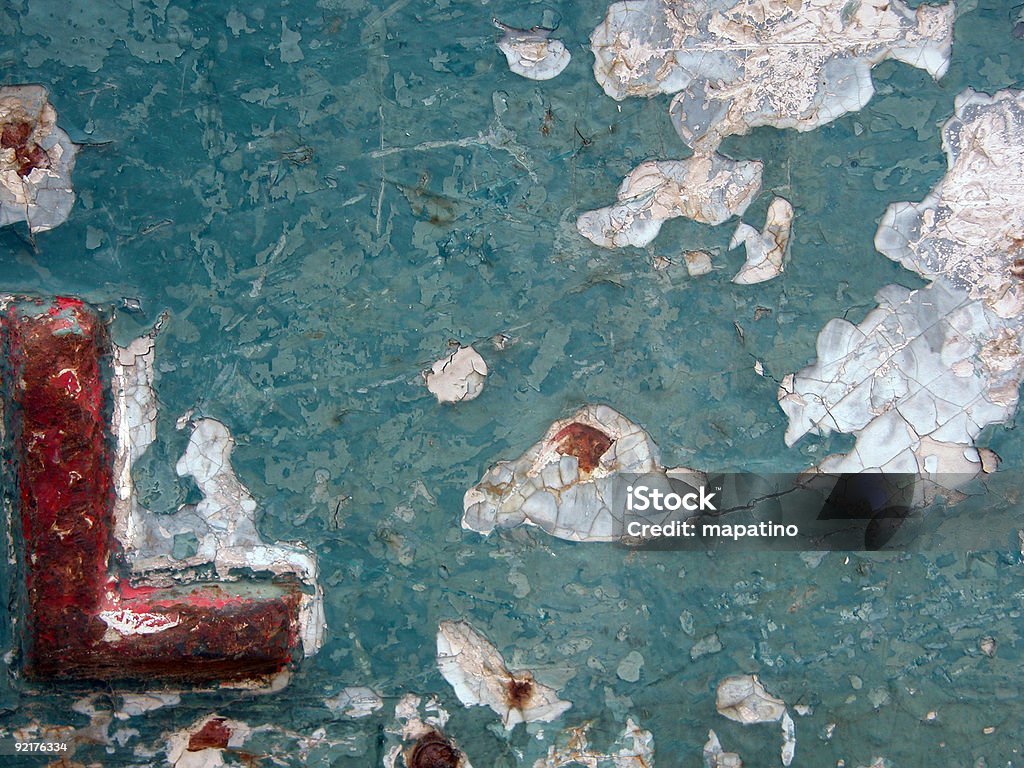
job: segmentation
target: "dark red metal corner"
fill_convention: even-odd
[[[131,585],[122,545],[115,539],[113,460],[108,422],[110,390],[105,378],[110,346],[104,323],[89,307],[74,299],[58,299],[47,305],[13,304],[0,318],[7,363],[2,373],[9,446],[17,488],[14,501],[20,526],[24,572],[24,672],[31,678],[229,680],[271,675],[285,668],[299,644],[297,627],[301,594],[298,584],[263,582],[192,583],[168,587]]]

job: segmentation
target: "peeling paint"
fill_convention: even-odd
[[[549,80],[560,74],[570,62],[571,56],[562,41],[548,38],[552,30],[536,27],[526,30],[512,28],[494,19],[493,24],[504,33],[497,45],[506,58],[510,70],[516,74],[531,80]]]
[[[744,223],[739,224],[730,242],[730,249],[743,245],[746,252],[746,261],[737,274],[732,278],[732,282],[745,285],[764,282],[782,274],[789,251],[792,221],[794,212],[791,204],[784,199],[776,197],[769,206],[764,227],[760,232],[749,225]]]
[[[922,202],[891,204],[882,219],[874,240],[879,250],[932,282],[916,291],[889,284],[876,293],[877,307],[859,324],[832,319],[818,335],[816,363],[784,378],[777,397],[789,420],[785,441],[790,445],[807,433],[847,432],[856,435],[856,446],[849,454],[829,457],[818,466],[828,472],[878,470],[918,473],[952,489],[981,472],[984,458],[974,443],[986,425],[1006,422],[1016,411],[1024,367],[1022,347],[1024,292],[1015,273],[1018,245],[1024,238],[1020,214],[1024,201],[1020,179],[1024,173],[1024,96],[1018,91],[1002,91],[992,97],[967,90],[956,99],[956,114],[943,126],[943,142],[948,164],[947,174]]]
[[[589,725],[571,728],[564,732],[565,746],[550,746],[547,756],[534,762],[533,768],[561,768],[565,766],[587,766],[591,768],[654,768],[654,739],[650,732],[642,729],[632,718],[627,718],[625,729],[614,744],[605,753],[591,747],[588,735]]]
[[[510,673],[500,652],[465,621],[445,621],[440,624],[437,636],[437,652],[438,666],[443,676],[452,686],[460,701],[467,706],[487,706],[500,716],[506,729],[512,729],[518,723],[549,722],[558,718],[572,706],[571,702],[559,700],[555,690],[535,680],[532,673],[521,670]]]
[[[439,403],[454,403],[476,399],[482,391],[488,370],[485,360],[472,346],[459,346],[449,355],[435,362],[429,371],[424,372],[424,380],[428,389],[437,399]]]
[[[633,0],[611,4],[605,19],[591,34],[595,78],[609,96],[616,99],[662,93],[675,94],[669,111],[675,128],[687,145],[702,153],[714,151],[725,136],[748,133],[756,125],[811,130],[864,106],[874,93],[870,68],[889,57],[924,69],[935,78],[941,77],[948,68],[953,31],[953,3],[940,6],[922,5],[913,11],[898,0],[843,4],[827,0],[711,2],[700,0],[679,5],[658,0]]]
[[[658,448],[645,430],[608,406],[588,404],[570,418],[556,421],[547,431],[543,439],[514,461],[499,461],[464,497],[463,528],[487,535],[495,529],[511,528],[522,524],[538,526],[553,536],[573,541],[611,541],[616,539],[616,520],[612,500],[615,476],[623,473],[692,476],[701,474],[684,467],[668,469],[661,466]]]
[[[24,220],[33,234],[55,228],[67,219],[75,200],[71,179],[77,148],[57,125],[57,114],[48,100],[47,89],[37,85],[0,87],[0,204],[0,227]]]
[[[619,185],[616,204],[581,214],[576,221],[577,230],[592,243],[607,248],[648,245],[659,234],[663,222],[672,218],[683,217],[710,224],[721,224],[731,216],[742,214],[760,190],[763,164],[756,161],[734,161],[717,154],[695,156],[679,161],[648,161],[637,166]]]

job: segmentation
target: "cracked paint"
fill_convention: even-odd
[[[523,524],[537,526],[554,536],[573,541],[615,541],[621,533],[621,521],[617,520],[612,499],[615,477],[622,473],[692,476],[698,473],[684,467],[666,470],[661,464],[658,447],[643,428],[606,405],[587,405],[570,418],[556,421],[547,431],[543,439],[515,461],[501,461],[487,471],[481,481],[465,493],[462,527],[487,535],[495,529],[511,528]]]
[[[898,0],[844,4],[822,0],[783,2],[740,0],[730,3],[632,0],[611,4],[605,19],[591,34],[595,78],[609,96],[616,99],[665,93],[675,94],[669,111],[674,126],[686,145],[701,153],[713,152],[725,136],[745,133],[760,125],[809,131],[864,106],[874,93],[870,70],[876,64],[890,57],[924,69],[935,78],[941,77],[948,68],[953,31],[953,3],[940,6],[922,5],[913,11]]]
[[[527,30],[512,28],[495,19],[492,23],[504,33],[496,45],[506,57],[510,70],[516,74],[531,80],[549,80],[560,74],[570,62],[572,56],[560,40],[548,38],[552,30],[537,27]]]
[[[818,466],[826,472],[844,472],[877,469],[917,473],[940,480],[943,487],[955,488],[981,471],[985,458],[974,443],[986,425],[1006,422],[1016,412],[1019,385],[1024,377],[1024,354],[1021,350],[1023,291],[1015,274],[1016,238],[1024,236],[1019,213],[1024,204],[1020,179],[1024,172],[1024,97],[1018,91],[1002,91],[993,96],[967,91],[956,98],[956,114],[943,126],[943,142],[948,164],[947,174],[922,202],[891,204],[880,224],[874,240],[879,250],[931,282],[917,291],[890,284],[877,293],[878,306],[858,325],[835,318],[818,335],[816,363],[783,379],[778,402],[789,419],[786,441],[790,445],[807,433],[851,432],[858,438],[851,453],[829,457]]]
[[[786,199],[775,197],[769,206],[764,227],[760,232],[749,225],[744,223],[739,224],[730,242],[730,249],[743,245],[746,253],[746,260],[739,272],[731,279],[734,283],[747,285],[764,282],[782,274],[789,251],[792,221],[794,212],[791,204]]]
[[[696,156],[680,161],[648,161],[635,168],[621,183],[617,193],[618,203],[581,214],[576,221],[577,230],[591,242],[606,248],[647,245],[657,237],[663,222],[672,218],[683,217],[710,224],[721,224],[731,216],[742,214],[760,190],[763,165],[756,161],[734,161],[717,154]]]
[[[614,744],[605,753],[592,747],[588,736],[589,724],[568,729],[560,735],[560,740],[567,742],[562,746],[550,746],[546,757],[534,761],[533,768],[556,768],[578,765],[594,768],[654,768],[654,738],[650,731],[644,730],[631,718],[627,718],[626,726]]]
[[[510,730],[520,723],[549,722],[558,718],[572,706],[571,702],[557,699],[557,691],[537,681],[531,672],[523,670],[509,672],[502,655],[488,640],[465,621],[445,621],[440,623],[437,636],[437,662],[442,675],[452,685],[459,700],[466,706],[487,706],[500,716],[506,729]]]
[[[0,227],[25,220],[33,234],[55,228],[67,219],[75,200],[71,179],[77,148],[57,125],[57,113],[48,100],[48,90],[38,85],[0,87],[0,202]]]
[[[454,403],[476,399],[482,391],[488,370],[485,360],[472,346],[459,346],[447,356],[435,362],[429,371],[424,372],[424,380],[428,389],[437,399],[439,403]]]

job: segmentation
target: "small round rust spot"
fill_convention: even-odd
[[[608,451],[614,441],[608,435],[593,427],[575,421],[562,429],[553,438],[557,452],[563,455],[571,455],[577,458],[580,471],[586,473],[590,473],[598,466],[601,456]]]
[[[443,734],[433,731],[419,738],[408,755],[406,761],[409,768],[455,768],[459,765],[460,753]]]
[[[510,708],[521,710],[528,704],[534,693],[534,683],[531,677],[527,677],[522,679],[510,678],[506,685],[506,699]]]

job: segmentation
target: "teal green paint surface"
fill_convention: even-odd
[[[668,98],[612,102],[594,82],[587,42],[607,3],[399,2],[378,6],[359,0],[299,0],[282,4],[11,0],[0,9],[3,82],[46,84],[62,126],[82,147],[73,178],[79,199],[67,223],[30,241],[23,225],[0,230],[0,290],[77,295],[107,306],[138,298],[142,312],[120,312],[111,330],[122,343],[146,330],[165,309],[171,315],[157,343],[158,439],[136,472],[146,507],[168,511],[196,496],[172,471],[188,437],[173,424],[188,408],[225,422],[237,439],[235,469],[260,503],[259,526],[265,540],[303,540],[320,558],[328,626],[326,644],[279,694],[184,693],[180,704],[109,724],[110,744],[80,744],[73,759],[88,765],[152,765],[164,760],[164,735],[211,712],[270,729],[253,737],[244,750],[300,766],[301,741],[323,728],[323,741],[307,744],[309,765],[376,766],[400,695],[436,695],[452,715],[448,729],[478,767],[532,764],[559,728],[593,719],[592,743],[604,749],[631,716],[654,733],[658,766],[697,766],[709,727],[750,765],[778,765],[779,727],[732,724],[714,712],[714,688],[725,675],[755,671],[773,694],[814,709],[797,720],[797,765],[866,765],[882,754],[896,765],[1021,765],[1022,562],[1015,537],[1000,551],[968,554],[959,540],[930,555],[742,555],[626,552],[604,544],[574,545],[523,529],[482,537],[459,529],[463,493],[497,459],[519,456],[556,420],[586,402],[606,402],[647,428],[670,465],[794,471],[850,444],[849,439],[805,440],[787,450],[774,380],[751,375],[755,357],[776,378],[811,361],[818,330],[834,316],[860,321],[885,283],[921,284],[871,245],[878,218],[892,200],[920,200],[946,171],[938,136],[960,90],[1023,87],[1024,42],[1012,38],[1011,2],[980,3],[957,21],[952,64],[942,81],[891,61],[875,68],[876,95],[865,109],[808,134],[764,129],[725,142],[725,154],[765,161],[764,190],[744,218],[760,222],[773,191],[797,208],[791,263],[778,280],[749,288],[729,283],[743,256],[726,250],[732,229],[671,220],[648,250],[603,251],[582,239],[573,228],[578,212],[610,203],[620,179],[642,159],[684,156],[666,116]],[[437,621],[461,617],[489,636],[510,662],[558,684],[574,706],[558,723],[506,733],[489,709],[463,709],[435,668]],[[492,16],[522,28],[541,23],[551,10],[574,60],[559,78],[539,84],[511,74],[496,47]],[[454,407],[438,406],[419,374],[445,352],[448,339],[477,344],[492,371],[479,399]],[[6,675],[0,685],[0,728],[35,722],[82,727],[90,720],[70,708],[90,690],[28,686]],[[1012,423],[984,435],[1006,463],[957,513],[1018,504],[1024,446]],[[386,702],[376,715],[356,721],[330,711],[323,700],[353,685],[373,687]],[[690,279],[678,255],[696,247],[714,251],[715,273]],[[635,684],[617,677],[618,664],[633,650],[645,661]],[[722,650],[692,660],[691,648],[713,634]],[[117,686],[93,701],[99,710],[119,707]],[[10,649],[16,629],[0,623],[0,648]],[[487,341],[501,332],[516,340],[502,352]],[[992,659],[977,649],[985,635],[998,640]],[[651,255],[675,262],[655,271]],[[381,147],[407,149],[373,159]]]

